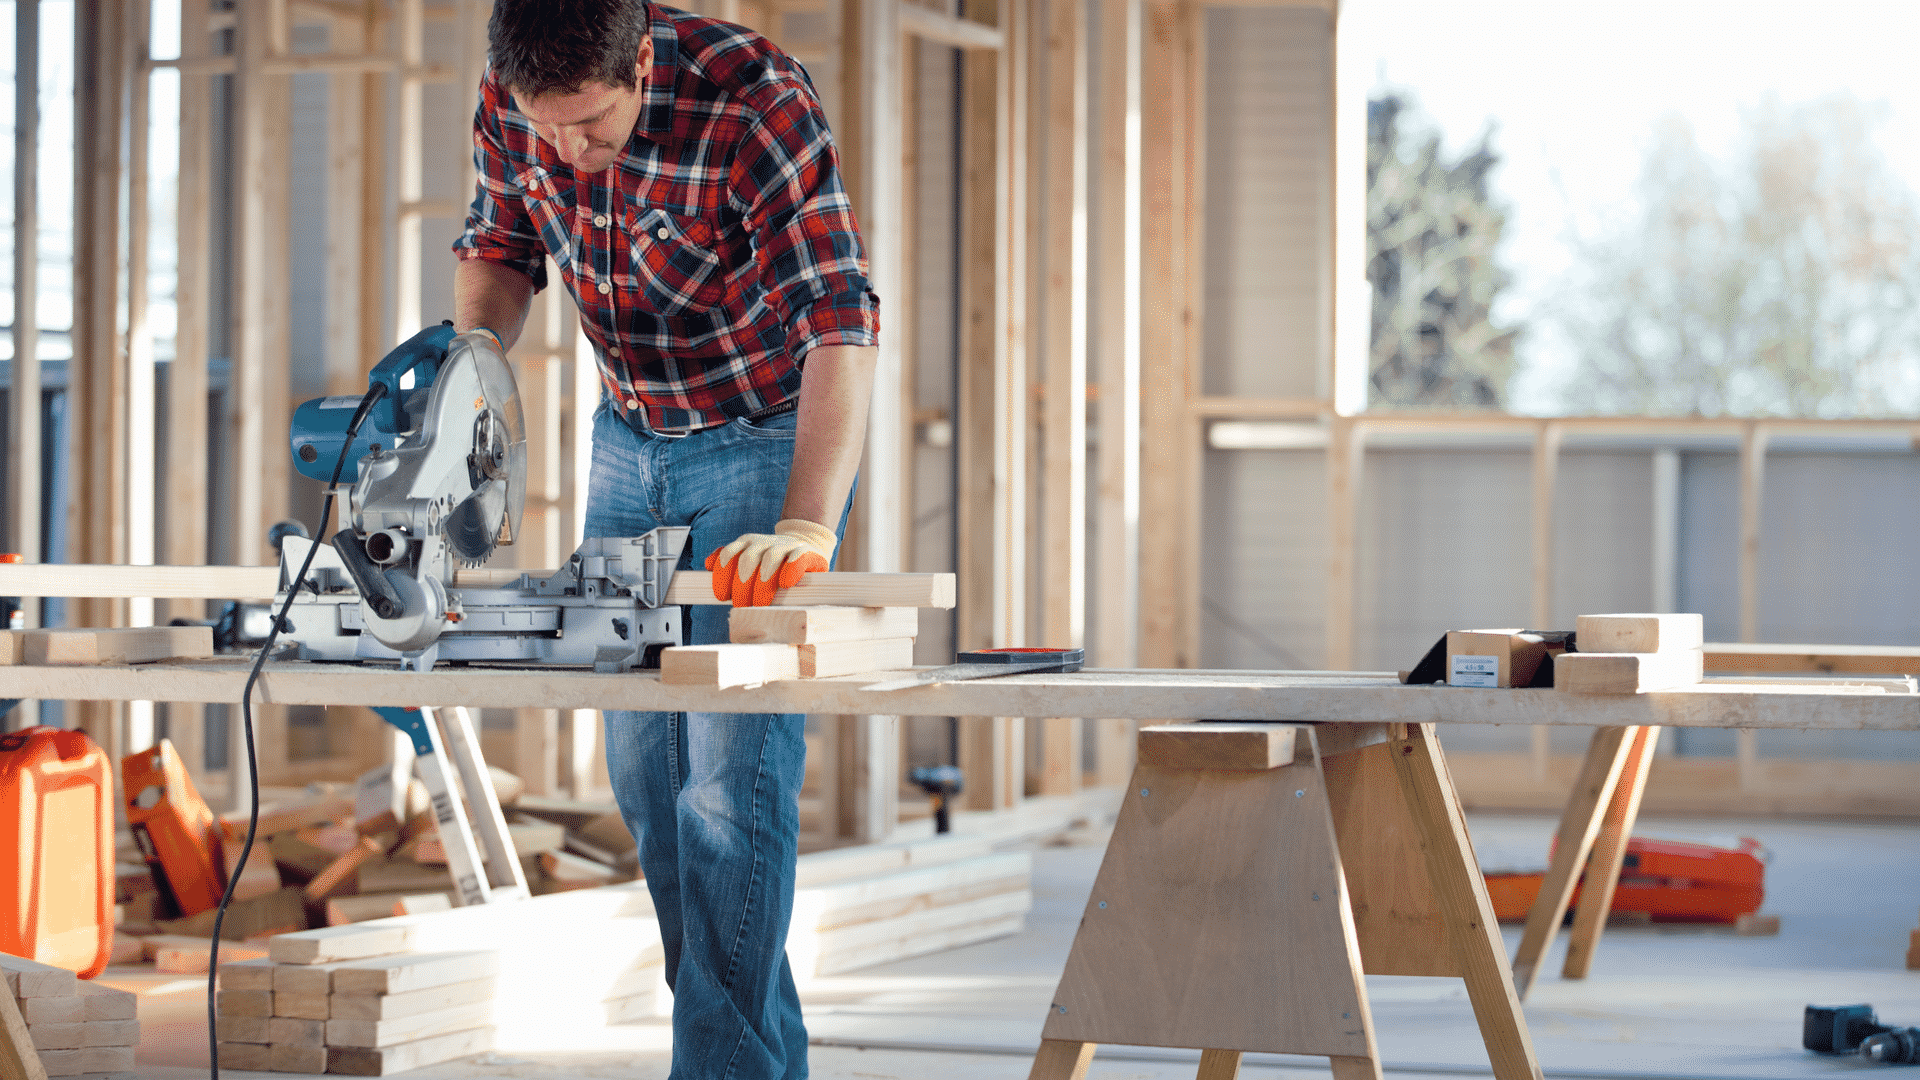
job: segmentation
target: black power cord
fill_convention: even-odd
[[[210,1080],[219,1079],[219,1043],[216,1007],[220,936],[224,918],[252,850],[259,821],[259,790],[255,734],[250,704],[253,689],[285,623],[293,602],[304,583],[320,543],[316,538],[289,586],[287,596],[255,661],[243,690],[242,705],[249,784],[249,821],[239,860],[232,871],[216,912],[210,950],[207,995],[208,1034],[210,1057]],[[324,536],[335,497],[334,493],[356,434],[373,406],[388,392],[385,382],[374,382],[362,399],[348,425],[343,443],[325,493],[317,536]]]

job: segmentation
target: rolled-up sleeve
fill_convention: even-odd
[[[858,228],[839,171],[839,159],[818,102],[808,91],[796,87],[763,111],[740,144],[729,177],[735,207],[743,216],[767,299],[786,328],[787,353],[798,363],[813,348],[823,345],[875,346],[879,340],[879,298],[872,292]]]
[[[505,93],[490,76],[482,81],[480,102],[474,117],[473,134],[477,191],[467,213],[465,229],[451,246],[458,259],[481,259],[507,266],[529,277],[536,292],[546,287],[545,250],[529,216],[520,190],[514,178],[501,127],[500,115]]]

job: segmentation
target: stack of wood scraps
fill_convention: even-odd
[[[58,1077],[102,1074],[130,1076],[134,1065],[134,1047],[141,1041],[136,994],[78,980],[73,972],[0,953],[0,971],[4,971],[8,990],[15,996],[31,1042],[49,1076]]]
[[[1568,693],[1619,694],[1651,692],[1698,684],[1703,678],[1703,617],[1696,613],[1582,615],[1577,619],[1576,642],[1578,651],[1564,654],[1555,660],[1555,688]]]
[[[730,615],[730,644],[669,648],[662,653],[662,678],[667,684],[724,688],[803,678],[819,678],[911,668],[919,614],[916,607],[812,607],[735,608]]]

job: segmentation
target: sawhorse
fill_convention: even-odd
[[[460,907],[529,897],[529,890],[467,709],[457,707],[450,709],[377,707],[373,710],[410,740],[413,748],[412,771],[427,790]],[[450,760],[467,795],[464,804],[447,767]],[[393,778],[396,791],[405,792],[407,778],[397,770]],[[468,821],[468,808],[477,820]]]
[[[1637,817],[1660,732],[1655,726],[1605,726],[1596,729],[1560,822],[1553,856],[1512,963],[1517,991],[1523,999],[1533,983],[1540,962],[1558,932],[1584,868],[1585,880],[1562,971],[1563,978],[1582,979],[1587,975],[1620,878],[1630,834]]]
[[[1199,1080],[1232,1080],[1246,1051],[1329,1056],[1336,1080],[1380,1080],[1381,1071],[1364,974],[1463,977],[1498,1080],[1539,1080],[1539,1071],[1490,902],[1432,724],[1206,723],[1147,728],[1140,731],[1139,760],[1046,1022],[1031,1080],[1082,1080],[1099,1042],[1200,1049]]]

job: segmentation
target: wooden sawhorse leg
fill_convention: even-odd
[[[1656,726],[1639,727],[1619,781],[1607,806],[1588,866],[1582,900],[1577,909],[1561,977],[1579,980],[1587,976],[1595,949],[1601,935],[1622,870],[1628,841],[1642,800],[1660,731]]]
[[[1551,863],[1512,963],[1516,986],[1523,999],[1535,979],[1538,967],[1560,927],[1584,868],[1588,882],[1570,942],[1565,977],[1584,978],[1611,902],[1659,736],[1658,727],[1616,726],[1597,728],[1561,820]]]
[[[1514,955],[1512,969],[1518,994],[1524,999],[1534,979],[1537,967],[1557,934],[1601,826],[1603,812],[1610,802],[1640,728],[1608,725],[1596,729],[1560,822],[1549,869],[1527,920],[1523,938]]]
[[[1233,723],[1174,725],[1141,731],[1139,761],[1044,1029],[1031,1080],[1083,1080],[1098,1042],[1200,1048],[1199,1080],[1233,1080],[1245,1051],[1327,1056],[1337,1080],[1381,1080],[1364,973],[1458,976],[1465,980],[1497,1080],[1539,1080],[1540,1075],[1482,877],[1432,725],[1306,725]]]

